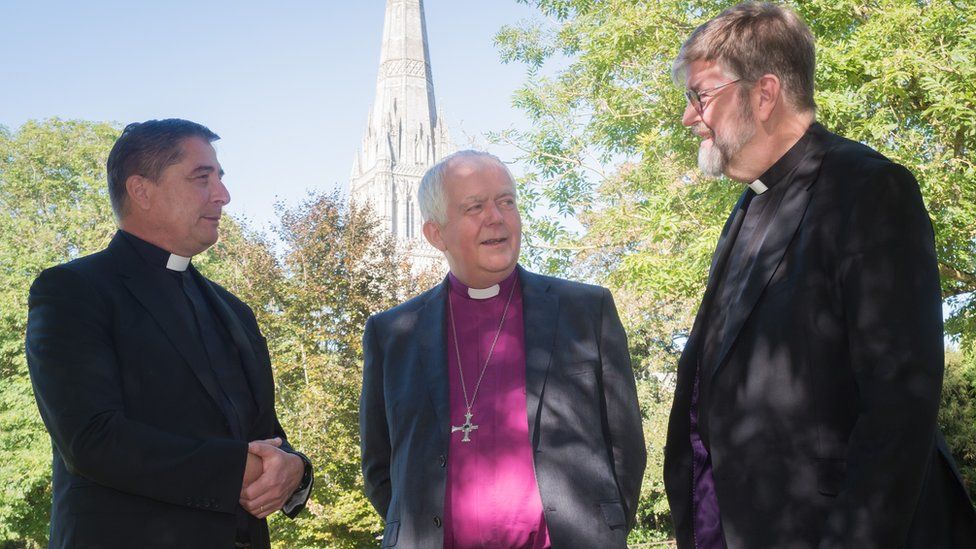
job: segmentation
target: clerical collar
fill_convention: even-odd
[[[190,264],[191,258],[181,256],[173,254],[126,231],[120,230],[119,232],[131,243],[138,253],[145,261],[151,265],[165,268],[172,271],[182,272],[186,270]]]
[[[511,287],[518,279],[517,268],[507,277],[499,283],[484,289],[472,288],[467,286],[463,283],[452,273],[448,274],[449,285],[452,291],[457,295],[470,299],[479,301],[486,300],[496,297],[500,294],[506,294]]]
[[[757,179],[747,185],[757,194],[762,194],[784,181],[788,180],[797,166],[804,157],[811,139],[812,132],[819,124],[814,122],[797,142],[778,160]]]

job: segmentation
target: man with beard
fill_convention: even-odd
[[[360,426],[366,495],[386,522],[382,547],[463,549],[481,547],[532,549],[573,547],[625,549],[627,533],[633,526],[646,456],[634,380],[625,335],[608,289],[534,274],[518,267],[521,231],[514,181],[504,164],[490,154],[464,150],[442,160],[425,174],[418,192],[425,238],[446,256],[451,271],[442,283],[417,297],[367,320],[364,337],[364,360]]]
[[[976,547],[976,517],[936,423],[943,369],[943,339],[939,277],[932,228],[913,174],[869,148],[831,133],[814,121],[814,42],[809,30],[793,11],[771,4],[745,3],[729,9],[696,29],[684,44],[674,64],[675,80],[685,85],[688,103],[681,121],[700,137],[699,168],[709,176],[724,176],[747,185],[721,233],[698,314],[680,360],[666,448],[665,479],[679,546],[700,548],[829,547]]]

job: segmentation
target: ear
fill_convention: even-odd
[[[428,242],[437,249],[442,252],[446,250],[446,246],[441,233],[441,228],[437,223],[432,220],[426,220],[422,227],[423,234]]]
[[[757,81],[758,95],[758,104],[755,109],[759,118],[763,122],[768,121],[779,102],[783,101],[781,84],[779,79],[776,75],[770,74],[765,74]]]
[[[145,210],[149,209],[152,199],[152,194],[155,187],[155,184],[146,178],[140,175],[131,175],[126,180],[125,185],[129,201],[133,207],[141,210]]]

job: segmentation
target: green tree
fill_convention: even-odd
[[[976,346],[964,351],[956,350],[946,354],[946,370],[943,387],[942,400],[939,412],[939,423],[970,494],[976,496]]]
[[[381,530],[381,521],[364,496],[360,469],[358,423],[358,402],[362,372],[361,332],[369,315],[390,307],[419,292],[431,279],[412,274],[402,250],[381,230],[378,219],[369,208],[346,204],[337,194],[311,194],[296,207],[278,209],[280,221],[274,236],[284,249],[279,259],[273,254],[268,238],[238,227],[222,231],[222,239],[201,261],[204,270],[253,307],[269,344],[275,370],[277,412],[293,445],[309,455],[316,467],[316,482],[306,512],[293,521],[279,516],[272,517],[273,540],[280,547],[359,547],[371,545]]]
[[[722,225],[741,188],[726,180],[703,179],[695,168],[696,139],[679,122],[686,102],[670,75],[670,65],[683,41],[697,25],[737,2],[659,0],[517,0],[535,7],[543,17],[504,27],[495,37],[503,60],[527,65],[527,83],[515,93],[514,104],[528,114],[530,130],[498,132],[495,139],[517,146],[528,172],[519,185],[527,215],[526,257],[544,269],[604,282],[614,290],[629,334],[639,381],[652,387],[672,371],[705,284],[710,257]],[[788,3],[809,23],[817,39],[818,69],[816,74],[818,118],[828,128],[871,145],[916,173],[935,228],[944,298],[954,306],[946,331],[966,343],[976,338],[976,192],[973,144],[976,140],[976,31],[969,0],[881,0],[870,2],[812,0]],[[658,479],[647,476],[640,524],[653,530],[666,522],[667,507]],[[663,452],[663,433],[648,439],[650,456]],[[646,421],[653,423],[661,409],[648,409]],[[660,398],[653,406],[666,407],[670,398]],[[638,531],[631,540],[643,539],[647,534]]]
[[[52,119],[42,122],[28,122],[15,132],[0,131],[0,447],[3,453],[0,470],[4,483],[0,490],[0,539],[16,546],[45,546],[47,540],[50,506],[51,445],[37,410],[27,370],[24,352],[28,289],[42,269],[100,249],[106,245],[115,229],[105,185],[104,164],[118,130],[110,125]]]

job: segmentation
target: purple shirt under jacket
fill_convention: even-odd
[[[693,487],[694,533],[695,549],[725,549],[725,545],[720,516],[719,506],[715,488],[709,453],[702,442],[698,429],[698,410],[699,376],[696,372],[694,383],[690,410],[691,432],[691,441],[693,453]]]
[[[545,549],[551,546],[535,474],[527,419],[524,336],[521,286],[515,271],[501,283],[498,295],[487,299],[471,299],[465,286],[453,274],[449,276],[449,296],[456,316],[456,328],[468,398],[472,400],[472,423],[479,428],[470,432],[470,442],[462,442],[462,432],[452,432],[449,447],[444,517],[444,549],[493,548]],[[466,408],[459,375],[454,338],[449,311],[445,316],[446,324],[451,426],[459,426],[464,423]],[[514,291],[505,322],[476,396],[474,390],[514,284]]]

